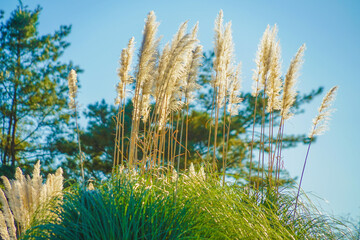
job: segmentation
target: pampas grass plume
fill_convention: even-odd
[[[2,207],[2,211],[0,211],[0,236],[5,239],[16,239],[16,235],[15,220],[20,225],[20,229],[18,231],[24,232],[29,228],[31,219],[32,219],[37,209],[41,208],[44,203],[56,196],[62,196],[63,181],[62,170],[60,167],[55,174],[49,174],[45,184],[42,183],[42,178],[40,174],[40,161],[38,161],[34,167],[32,178],[24,176],[20,168],[16,168],[15,180],[10,181],[4,176],[2,177],[5,188],[5,194],[0,188],[0,200]],[[6,233],[3,219],[5,220],[6,226],[8,232]]]
[[[241,85],[241,63],[240,63],[237,68],[235,72],[231,78],[229,84],[229,99],[229,103],[227,107],[227,109],[231,116],[238,114],[239,108],[240,107],[239,104],[240,103],[244,100],[243,99],[239,97],[240,93]]]
[[[296,54],[292,60],[284,80],[283,95],[282,100],[281,115],[285,120],[288,119],[294,115],[290,112],[290,109],[294,103],[296,99],[297,93],[294,88],[296,84],[299,73],[298,73],[301,66],[303,62],[303,57],[306,47],[304,43],[299,49]]]
[[[76,105],[75,100],[78,88],[77,85],[77,75],[75,70],[73,69],[72,69],[69,74],[68,78],[69,96],[70,99],[69,106],[70,109],[75,109]]]
[[[0,210],[0,236],[5,240],[10,240],[10,237],[6,223],[5,217],[4,216],[2,212]]]
[[[255,97],[264,86],[265,82],[266,74],[270,66],[270,62],[271,58],[270,59],[271,49],[270,39],[271,37],[271,30],[269,24],[263,34],[263,35],[259,45],[258,46],[258,50],[256,55],[255,62],[257,67],[256,70],[253,70],[253,80],[254,80],[252,88],[253,88],[252,95]]]
[[[8,201],[6,198],[4,193],[2,189],[0,189],[0,202],[2,206],[2,213],[0,210],[3,219],[5,220],[3,221],[0,222],[1,226],[1,230],[2,229],[0,233],[3,234],[3,231],[4,233],[5,234],[0,236],[4,238],[9,237],[8,239],[14,240],[18,239],[16,237],[16,230],[13,213],[11,212]],[[4,221],[7,229],[5,231]]]
[[[129,74],[131,66],[133,56],[134,48],[135,41],[133,36],[129,41],[127,48],[123,49],[121,54],[120,61],[120,67],[118,70],[118,75],[120,79],[120,81],[117,85],[116,87],[117,91],[118,94],[116,100],[115,98],[115,103],[117,106],[120,102],[125,96],[125,86],[132,83],[132,79],[130,75]]]
[[[328,122],[330,118],[331,113],[335,110],[330,107],[335,99],[338,88],[338,86],[334,86],[336,87],[331,88],[327,94],[325,96],[318,110],[318,114],[313,120],[313,125],[311,130],[309,134],[309,138],[313,138],[313,136],[320,135],[324,133],[328,128]]]
[[[275,25],[272,32],[271,37],[272,50],[271,53],[271,60],[269,69],[268,82],[268,87],[266,90],[266,92],[269,98],[268,97],[267,111],[270,112],[281,109],[281,105],[280,92],[282,88],[281,75],[281,55],[280,44],[278,40],[277,39],[277,26]]]
[[[202,46],[199,45],[192,51],[191,56],[191,61],[189,65],[188,77],[187,78],[185,89],[185,99],[186,97],[188,99],[188,103],[192,101],[194,97],[192,93],[196,90],[200,88],[200,85],[196,83],[196,82],[198,75],[199,66],[201,65],[201,61],[203,54],[202,50]]]

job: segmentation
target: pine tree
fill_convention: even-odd
[[[70,34],[71,26],[62,26],[52,34],[40,35],[38,31],[39,15],[42,10],[40,6],[30,11],[27,6],[23,6],[20,1],[19,6],[12,12],[8,20],[0,22],[0,154],[3,172],[7,167],[13,169],[17,166],[20,166],[27,161],[34,161],[38,159],[49,160],[51,153],[51,144],[64,129],[64,124],[70,120],[67,111],[67,75],[72,68],[78,69],[70,62],[65,64],[59,60],[69,43],[63,39]]]

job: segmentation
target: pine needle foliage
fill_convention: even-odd
[[[62,58],[63,54],[70,45],[66,38],[71,33],[71,26],[63,25],[53,32],[44,34],[39,29],[39,23],[42,10],[40,6],[31,9],[20,1],[16,1],[20,3],[5,20],[1,14],[0,23],[0,94],[1,98],[0,105],[0,123],[2,127],[0,133],[0,156],[2,167],[0,173],[12,178],[17,166],[27,171],[28,159],[35,159],[56,164],[54,146],[59,138],[68,133],[69,127],[68,100],[66,78],[72,68],[80,72],[79,68],[70,61],[66,63]]]

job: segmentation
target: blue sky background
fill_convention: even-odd
[[[269,1],[265,0],[253,1],[226,0],[218,1],[185,0],[179,1],[148,1],[142,0],[132,1],[110,0],[23,0],[24,5],[29,5],[31,9],[38,5],[42,6],[39,29],[41,34],[51,33],[61,25],[73,24],[72,32],[67,39],[71,44],[63,56],[64,61],[71,60],[85,70],[79,77],[82,85],[79,95],[79,101],[83,106],[105,98],[110,104],[115,97],[116,71],[121,50],[133,35],[139,49],[145,17],[149,11],[154,10],[160,23],[159,35],[163,35],[162,46],[171,39],[181,23],[188,19],[190,26],[199,21],[199,39],[206,51],[213,48],[213,31],[214,21],[220,9],[223,9],[225,21],[232,21],[233,37],[235,45],[236,60],[243,62],[243,91],[250,91],[252,70],[255,66],[254,61],[258,43],[267,25],[278,25],[282,50],[283,66],[282,71],[285,73],[291,59],[301,45],[306,42],[305,60],[299,80],[298,88],[301,93],[306,93],[322,85],[327,92],[333,85],[339,85],[339,92],[334,106],[337,110],[333,115],[330,125],[330,131],[319,137],[317,142],[311,148],[303,184],[304,191],[320,196],[323,200],[317,200],[324,210],[332,214],[360,218],[360,123],[359,97],[360,83],[359,75],[360,63],[360,1],[309,0],[305,1]],[[287,133],[307,133],[311,126],[311,120],[315,116],[322,97],[319,97],[306,107],[306,113],[298,116],[287,123],[286,128]],[[300,146],[285,152],[285,166],[292,176],[300,176],[307,146]],[[0,9],[5,10],[5,20],[17,4],[17,0],[0,0]]]

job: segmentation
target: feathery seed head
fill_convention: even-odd
[[[191,35],[193,39],[197,39],[197,34],[199,26],[199,22],[197,22],[194,26],[192,30],[192,31]]]
[[[192,52],[190,58],[191,60],[188,65],[188,75],[186,83],[185,88],[184,94],[186,99],[188,99],[188,103],[190,103],[193,99],[193,94],[194,90],[199,89],[200,85],[196,83],[199,67],[201,64],[201,60],[203,56],[202,50],[202,46],[198,45]]]
[[[2,212],[1,210],[0,213],[0,236],[5,240],[10,240],[10,237],[7,226],[6,227],[6,222],[5,217]]]
[[[59,177],[63,175],[63,169],[60,167],[56,170],[55,175],[55,176]]]
[[[15,179],[21,182],[25,180],[25,178],[20,168],[18,166],[16,169],[15,175]]]
[[[143,122],[146,122],[150,113],[150,94],[145,94],[142,96],[141,109],[141,114]]]
[[[75,70],[73,68],[68,75],[68,79],[69,97],[70,98],[69,107],[71,109],[75,109],[76,105],[76,104],[75,100],[78,88],[77,85],[77,75]]]
[[[313,136],[323,134],[328,128],[328,121],[329,123],[331,113],[335,110],[330,108],[332,104],[335,99],[338,88],[338,86],[334,86],[336,87],[331,88],[327,94],[325,96],[318,110],[318,114],[313,120],[313,125],[311,130],[309,134],[309,138],[313,138]]]
[[[115,105],[119,105],[121,102],[121,100],[125,98],[125,86],[123,82],[118,82],[120,83],[116,84],[115,89],[116,87],[117,96],[114,101]]]
[[[185,23],[180,26],[178,31],[175,35],[170,46],[166,45],[160,60],[158,71],[158,77],[156,85],[156,102],[160,104],[157,108],[156,113],[159,114],[159,127],[162,128],[166,122],[168,114],[173,111],[179,110],[183,105],[182,97],[184,89],[186,91],[189,75],[194,74],[191,70],[192,58],[193,54],[192,54],[198,40],[194,38],[194,29],[192,34],[185,34],[187,24]],[[197,66],[197,63],[193,64]],[[191,83],[194,80],[190,80]]]
[[[95,190],[94,186],[92,182],[90,182],[88,186],[88,190],[93,191],[91,190]]]
[[[189,177],[191,178],[195,178],[196,176],[195,168],[194,167],[193,163],[190,164],[189,173]]]
[[[9,231],[10,239],[16,239],[14,220],[21,226],[21,230],[24,231],[30,226],[30,222],[38,208],[52,197],[55,192],[61,196],[61,192],[63,184],[62,170],[58,169],[55,175],[51,174],[48,177],[46,185],[42,183],[42,178],[40,174],[40,163],[39,160],[34,167],[32,179],[30,176],[25,177],[19,167],[18,169],[17,167],[15,180],[9,181],[6,177],[2,177],[4,181],[6,197],[4,193],[0,190],[0,199],[6,224]],[[2,224],[0,218],[0,225]],[[3,238],[4,236],[0,233]]]
[[[261,85],[264,86],[267,84],[267,79],[271,68],[271,64],[273,60],[274,52],[274,48],[276,40],[277,32],[277,26],[275,25],[272,29],[270,28],[264,43],[264,51],[262,56],[261,57],[261,63],[260,61],[262,71],[261,74]]]
[[[145,25],[143,33],[143,37],[142,44],[140,50],[138,69],[136,80],[137,82],[137,86],[142,87],[144,83],[147,79],[151,78],[150,73],[153,72],[154,66],[156,63],[157,53],[157,49],[159,41],[156,37],[156,35],[159,24],[156,20],[156,16],[152,10],[148,15]]]
[[[290,109],[294,103],[296,99],[297,93],[295,89],[294,89],[299,75],[299,71],[301,66],[303,62],[303,57],[305,49],[305,44],[303,44],[299,49],[296,54],[292,60],[288,70],[285,77],[283,91],[282,100],[281,115],[284,120],[288,119],[293,115],[290,111]]]
[[[215,49],[217,48],[216,45],[218,42],[218,40],[222,38],[223,30],[223,10],[220,10],[218,15],[216,19],[215,20]]]
[[[4,176],[1,177],[3,181],[3,183],[5,187],[6,192],[10,192],[12,188],[10,182],[8,178]]]
[[[181,24],[177,32],[174,36],[171,43],[172,49],[171,49],[173,52],[177,45],[182,39],[186,34],[187,27],[188,25],[188,21],[185,21],[185,22]],[[196,35],[197,31],[197,30],[195,27],[192,35]]]
[[[221,10],[215,22],[215,45],[214,47],[215,57],[213,65],[216,73],[213,83],[214,88],[217,88],[217,97],[216,101],[220,107],[224,104],[224,100],[229,82],[229,78],[233,73],[233,65],[232,65],[234,57],[233,55],[234,51],[234,47],[232,39],[231,22],[228,22],[225,26],[225,31],[223,25],[223,14]]]
[[[147,109],[148,107],[146,101],[142,101],[143,95],[148,94],[153,87],[154,81],[156,77],[156,73],[158,57],[158,49],[159,40],[156,36],[157,31],[159,24],[156,20],[155,14],[152,10],[148,15],[144,27],[142,44],[140,49],[139,60],[137,68],[136,79],[135,94],[132,100],[134,104],[133,115],[133,119],[140,119],[142,111],[141,109]]]
[[[270,26],[268,25],[263,35],[259,45],[258,44],[258,49],[255,60],[256,66],[256,70],[253,70],[253,81],[254,79],[253,88],[252,96],[256,96],[264,86],[264,78],[266,77],[267,71],[269,64],[271,50],[270,37]]]
[[[228,98],[229,104],[227,105],[227,109],[231,116],[238,114],[239,108],[239,103],[241,103],[243,99],[239,97],[240,93],[241,85],[241,62],[236,69],[236,70],[230,78],[230,80],[228,90]]]
[[[178,98],[172,98],[170,101],[169,110],[170,112],[174,112],[179,111],[181,110],[184,104],[184,102],[179,100],[176,99]]]
[[[273,38],[272,45],[272,52],[270,65],[269,69],[268,80],[268,86],[266,90],[268,97],[267,107],[267,111],[270,112],[274,110],[280,110],[281,108],[281,104],[280,93],[282,85],[281,76],[281,54],[280,45],[279,41],[276,40],[276,35],[277,31],[276,24],[275,26],[272,33],[273,35],[272,40]]]
[[[133,80],[131,76],[129,75],[134,49],[134,37],[132,37],[129,41],[127,48],[123,49],[121,54],[120,61],[120,67],[118,70],[118,75],[121,81],[117,84],[116,88],[117,92],[117,97],[115,100],[115,104],[119,104],[121,100],[121,99],[125,98],[125,88],[127,84],[131,84]]]
[[[40,160],[38,161],[37,162],[34,167],[33,174],[33,179],[34,177],[36,178],[40,177]]]
[[[202,165],[198,173],[200,180],[205,181],[206,179],[205,170],[204,172],[204,168]]]
[[[36,201],[36,198],[38,198],[38,194],[40,193],[42,186],[42,184],[43,180],[41,175],[40,174],[40,161],[39,161],[35,164],[33,172],[33,176],[31,180],[31,183],[35,192],[35,194],[33,194],[34,199],[32,200],[35,201]],[[30,182],[30,179],[29,180]]]
[[[2,189],[0,189],[0,202],[2,206],[2,211],[5,222],[7,228],[8,234],[11,237],[8,239],[17,239],[16,236],[16,230],[14,218],[13,214],[10,209],[9,204]],[[3,227],[2,227],[3,229],[5,228]],[[2,237],[4,237],[3,235]],[[6,234],[5,235],[6,237]]]

